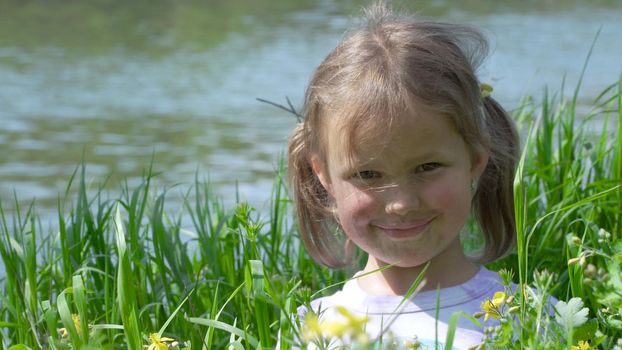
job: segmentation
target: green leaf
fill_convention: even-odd
[[[621,274],[620,267],[622,263],[618,261],[617,263],[614,259],[608,261],[607,265],[607,269],[610,277],[609,282],[612,286],[614,290],[622,290],[622,279]],[[622,257],[622,253],[618,256]]]
[[[245,280],[247,288],[247,297],[254,296],[262,296],[265,294],[264,289],[264,273],[263,264],[261,260],[249,260],[245,273]]]
[[[191,317],[187,320],[192,323],[212,327],[217,328],[239,337],[247,341],[252,347],[256,347],[260,342],[255,338],[244,331],[234,326],[218,321],[202,318],[197,318]]]
[[[622,330],[622,321],[619,320],[614,317],[616,316],[609,316],[606,318],[607,320],[606,324],[607,323],[609,327],[620,330]]]
[[[573,335],[575,340],[579,341],[584,340],[584,341],[591,340],[595,337],[596,332],[598,329],[598,323],[596,319],[591,319],[585,323],[574,330],[574,334]]]
[[[22,344],[16,344],[18,345],[14,345],[8,348],[8,350],[28,350],[32,349]]]
[[[240,339],[237,340],[229,343],[228,350],[245,350],[242,344]]]
[[[58,310],[61,320],[69,335],[69,339],[70,339],[74,347],[79,349],[82,345],[81,339],[79,335],[73,320],[71,311],[68,303],[66,297],[66,293],[70,291],[69,289],[65,289],[64,291],[60,293],[57,299],[57,306]]]
[[[579,298],[575,297],[575,298],[570,299],[567,303],[563,301],[558,301],[555,306],[556,320],[567,332],[582,325],[587,321],[587,317],[589,310],[583,306],[583,301]]]
[[[136,296],[134,288],[133,272],[131,268],[130,261],[125,240],[125,230],[121,216],[120,205],[117,203],[114,219],[118,257],[117,286],[117,298],[118,306],[120,311],[128,348],[131,350],[142,350],[142,341],[138,319],[136,301]]]
[[[181,302],[175,310],[169,317],[165,322],[158,332],[158,335],[161,336],[164,332],[170,323],[174,318],[181,308],[192,294],[194,292],[193,288],[188,294]]]

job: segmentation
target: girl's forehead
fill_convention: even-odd
[[[376,139],[384,140],[405,128],[416,129],[427,127],[425,119],[435,119],[440,118],[454,124],[453,118],[447,114],[421,103],[416,103],[409,106],[395,106],[391,108],[366,108],[366,106],[352,107],[348,107],[338,110],[329,111],[325,116],[324,127],[332,132],[334,137],[350,139],[359,143]]]
[[[335,116],[325,124],[325,137],[328,148],[329,157],[336,161],[360,163],[370,161],[381,155],[386,148],[396,144],[398,140],[407,140],[416,134],[419,139],[421,135],[432,134],[445,134],[449,132],[457,132],[452,117],[425,106],[421,105],[416,108],[405,110],[400,113],[391,114],[359,115],[347,115]]]

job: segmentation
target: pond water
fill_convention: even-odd
[[[313,69],[339,40],[364,1],[240,1],[123,1],[101,0],[88,2],[69,0],[64,1],[5,1],[0,3],[0,203],[8,216],[15,211],[14,192],[23,204],[35,198],[39,214],[44,218],[55,216],[57,201],[77,165],[84,159],[88,179],[98,184],[108,179],[106,186],[114,195],[123,179],[135,185],[153,160],[157,186],[187,190],[196,176],[209,179],[216,194],[231,204],[237,195],[260,209],[269,198],[277,164],[296,117],[255,99],[261,98],[284,104],[286,96],[300,109],[305,85]],[[565,75],[568,94],[573,90],[592,41],[600,31],[587,71],[581,95],[586,104],[622,74],[622,1],[459,1],[416,1],[412,7],[424,17],[475,24],[484,30],[492,42],[492,53],[480,75],[495,86],[494,95],[511,110],[525,93],[540,95],[545,84],[557,92]]]

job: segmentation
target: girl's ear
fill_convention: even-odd
[[[472,159],[472,165],[471,172],[472,178],[478,179],[483,173],[485,169],[490,157],[490,153],[488,148],[482,147],[478,147],[474,153]]]
[[[310,158],[310,162],[313,172],[318,178],[320,182],[324,188],[331,196],[333,195],[332,190],[332,186],[328,172],[321,158],[318,154],[313,154]]]

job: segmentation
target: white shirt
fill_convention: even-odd
[[[456,312],[462,311],[469,315],[479,311],[482,302],[486,299],[491,299],[496,291],[505,291],[498,274],[481,266],[476,275],[463,284],[439,290],[438,295],[436,290],[420,292],[403,303],[399,312],[395,312],[402,301],[403,296],[391,296],[371,295],[362,290],[356,278],[346,282],[342,290],[330,296],[320,298],[312,301],[311,307],[319,316],[321,321],[330,320],[338,320],[343,318],[334,308],[342,305],[355,315],[370,317],[365,329],[370,338],[374,339],[380,335],[383,327],[395,337],[400,345],[406,340],[412,340],[414,336],[423,345],[422,349],[436,349],[435,343],[438,333],[438,341],[440,348],[444,348],[450,317]],[[458,321],[453,344],[453,349],[463,350],[480,343],[483,337],[482,329],[466,318],[460,317]],[[491,319],[486,322],[480,320],[485,326],[496,325],[495,321]],[[383,342],[387,342],[390,337],[387,332],[383,333]],[[437,300],[438,298],[438,321],[436,317]],[[304,314],[305,310],[299,310]]]

